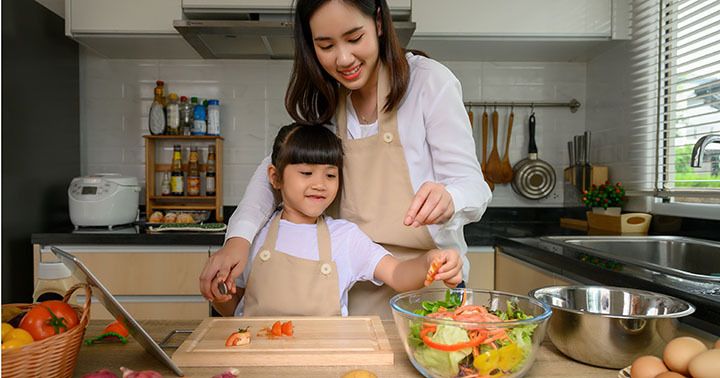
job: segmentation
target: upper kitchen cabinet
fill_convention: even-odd
[[[125,0],[121,1],[111,0],[65,0],[65,23],[67,36],[109,58],[148,59],[199,58],[198,54],[185,41],[173,26],[173,20],[182,19],[182,0]]]
[[[191,46],[205,59],[292,59],[294,55],[293,29],[293,0],[183,0],[182,7],[186,20],[175,20],[174,26]],[[402,46],[406,46],[415,28],[415,24],[410,22],[411,0],[389,0],[389,5],[398,37]]]
[[[435,58],[443,60],[572,61],[586,60],[601,46],[610,45],[610,41],[629,39],[630,4],[628,0],[456,0],[439,5],[435,0],[414,0],[412,6],[412,19],[417,25],[409,46],[426,52]]]
[[[276,13],[288,17],[296,0],[183,0],[182,3],[183,10],[188,18],[195,19],[222,18],[227,19],[231,19],[233,15],[256,13],[266,15]],[[389,6],[394,19],[399,20],[410,20],[411,0],[386,0]],[[220,14],[225,12],[225,17]]]

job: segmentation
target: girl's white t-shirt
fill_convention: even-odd
[[[343,316],[348,316],[348,292],[357,281],[370,281],[379,286],[383,285],[381,281],[374,279],[374,271],[379,261],[386,255],[391,254],[381,246],[375,243],[353,223],[342,219],[335,219],[325,216],[331,238],[332,260],[336,263],[338,276],[338,286],[341,312]],[[297,257],[315,261],[319,261],[319,254],[316,224],[297,224],[280,219],[277,242],[273,249]],[[252,264],[259,250],[264,243],[269,227],[269,222],[262,228],[251,247],[251,254],[246,267],[242,274],[236,279],[236,285],[241,288],[245,288]],[[244,296],[235,310],[235,316],[242,316],[244,305]],[[277,211],[270,220],[279,214]]]
[[[443,184],[452,197],[455,213],[447,222],[427,226],[436,245],[441,249],[456,249],[464,260],[463,277],[467,282],[470,266],[466,256],[467,248],[463,232],[463,225],[479,221],[492,198],[492,193],[483,178],[467,113],[464,107],[460,82],[447,67],[434,60],[409,53],[405,55],[410,67],[410,78],[407,90],[398,108],[398,132],[405,156],[414,193],[427,181]],[[241,237],[251,241],[275,208],[273,190],[267,178],[267,168],[271,160],[268,155],[262,162],[252,177],[243,197],[228,223],[225,240],[234,237]],[[350,100],[348,103],[348,138],[353,139],[366,137],[377,133],[377,123],[370,125],[360,125]]]

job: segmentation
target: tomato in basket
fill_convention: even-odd
[[[29,332],[36,341],[58,334],[68,331],[79,323],[78,315],[71,306],[64,302],[55,300],[40,302],[26,314],[20,323],[19,327]]]

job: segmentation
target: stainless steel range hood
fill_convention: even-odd
[[[292,59],[294,55],[294,42],[292,38],[293,23],[284,21],[241,20],[174,20],[174,26],[188,43],[205,59]],[[408,21],[397,21],[393,22],[402,46],[406,46],[415,29],[415,23]]]

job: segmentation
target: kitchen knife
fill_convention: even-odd
[[[589,188],[591,184],[591,166],[589,158],[590,158],[590,151],[591,133],[588,131],[584,131],[584,163],[585,177],[584,175],[585,181],[585,189]]]
[[[582,192],[583,191],[582,184],[582,177],[581,149],[582,151],[581,144],[581,136],[579,135],[574,136],[575,157],[574,180],[574,184],[577,189]]]
[[[574,166],[575,162],[574,153],[574,146],[573,141],[568,141],[568,145],[569,163],[569,177],[566,177],[572,185],[573,183],[574,185]]]

